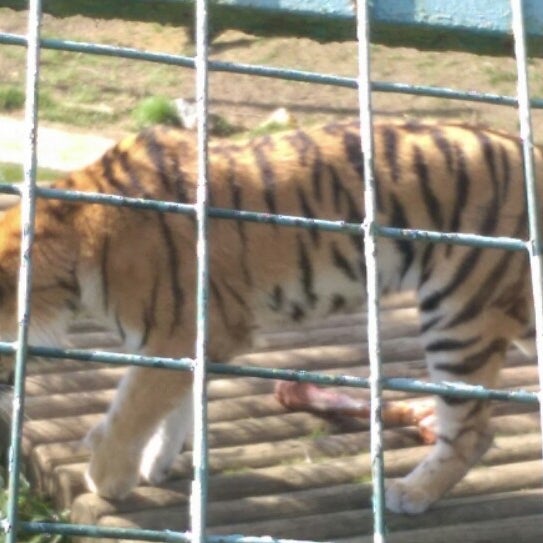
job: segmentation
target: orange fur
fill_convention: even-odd
[[[195,219],[186,215],[41,199],[37,206],[32,303],[31,341],[51,344],[61,340],[62,331],[79,304],[87,306],[119,329],[128,349],[154,355],[193,357],[195,334]],[[364,301],[364,262],[361,236],[226,220],[210,220],[210,295],[209,356],[220,362],[249,347],[253,328],[280,323],[290,326],[304,320],[354,308]],[[393,226],[516,237],[526,236],[522,157],[518,141],[506,134],[460,125],[394,123],[375,126],[375,159],[380,224]],[[417,287],[430,374],[434,379],[457,378],[492,386],[507,345],[532,326],[526,256],[518,253],[380,239],[380,279],[382,292]],[[363,221],[362,161],[357,123],[348,121],[241,141],[210,142],[210,197],[212,206],[359,223]],[[107,496],[122,496],[135,484],[143,447],[165,417],[179,406],[191,381],[187,373],[131,369],[105,421],[89,438],[93,451],[89,477],[91,487]],[[194,203],[196,178],[196,147],[193,135],[173,128],[157,127],[122,141],[92,165],[55,183],[58,188],[187,203]],[[486,403],[438,401],[441,438],[425,471],[415,472],[389,490],[389,506],[395,510],[415,512],[425,509],[462,476],[487,446]],[[13,337],[20,229],[17,207],[3,217],[0,228],[0,324],[3,338]],[[428,473],[448,455],[452,446],[466,461],[449,461],[450,475],[437,478]],[[537,167],[541,170],[542,151],[536,150]],[[118,467],[107,461],[118,455]]]

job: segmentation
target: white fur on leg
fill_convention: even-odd
[[[400,479],[386,480],[386,505],[389,510],[398,513],[417,514],[423,512],[460,480],[488,449],[492,442],[492,433],[467,432],[452,445],[438,441],[426,459],[417,466],[411,473]]]
[[[139,481],[141,461],[145,447],[160,424],[164,420],[183,402],[186,391],[190,389],[190,385],[184,372],[162,371],[139,367],[129,368],[122,380],[114,400],[104,420],[90,432],[86,441],[91,446],[91,457],[87,474],[87,483],[89,488],[103,497],[118,499],[127,495]],[[160,449],[168,450],[166,446]],[[156,391],[161,391],[157,396]]]
[[[190,391],[184,396],[180,406],[172,411],[162,422],[145,447],[140,465],[140,474],[144,480],[154,485],[162,483],[167,477],[175,459],[181,450],[186,439],[192,432],[193,420],[192,395]]]
[[[87,487],[90,491],[96,493],[105,498],[120,499],[125,497],[138,482],[138,473],[137,469],[140,456],[138,452],[138,447],[127,447],[122,437],[111,430],[108,419],[105,419],[89,432],[84,440],[84,444],[92,450],[92,457],[91,462],[85,474],[85,479]]]

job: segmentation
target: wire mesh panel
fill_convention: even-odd
[[[448,383],[427,383],[409,379],[383,377],[380,370],[379,299],[377,239],[381,237],[430,243],[436,243],[529,252],[535,305],[538,358],[543,360],[543,312],[541,248],[538,205],[535,190],[532,136],[530,122],[530,107],[543,107],[543,101],[529,99],[522,0],[511,0],[518,71],[518,97],[513,97],[461,92],[449,89],[371,82],[369,60],[369,15],[367,2],[358,2],[359,77],[354,79],[258,66],[208,62],[207,27],[207,1],[196,1],[196,58],[150,53],[124,48],[40,38],[41,2],[30,0],[29,5],[29,31],[26,37],[6,34],[0,35],[0,42],[27,46],[26,130],[28,134],[28,151],[25,162],[25,182],[21,189],[2,185],[2,192],[21,195],[22,219],[21,269],[19,288],[18,333],[16,342],[0,344],[2,353],[16,354],[13,412],[13,428],[11,437],[9,503],[3,525],[7,543],[16,543],[18,531],[148,541],[196,541],[253,543],[285,540],[257,534],[248,535],[206,536],[206,524],[208,467],[206,373],[212,373],[369,388],[371,392],[371,460],[373,488],[374,542],[386,541],[384,505],[384,477],[381,412],[381,394],[383,389],[430,393],[455,398],[494,399],[538,403],[538,394],[529,392],[493,390],[471,385]],[[194,478],[191,497],[191,531],[171,532],[32,522],[18,522],[18,505],[26,357],[30,354],[52,357],[193,372],[195,427],[194,450]],[[194,359],[179,359],[72,349],[59,349],[28,345],[32,264],[31,256],[36,198],[65,200],[189,215],[196,219],[198,265],[197,278],[197,339]],[[230,365],[208,360],[207,346],[209,273],[208,269],[207,224],[209,219],[245,221],[275,225],[280,228],[299,228],[364,235],[368,304],[368,331],[370,377],[336,376],[291,370]],[[41,47],[136,59],[196,68],[198,119],[198,191],[195,205],[36,187],[36,132],[39,55]],[[207,186],[208,168],[207,131],[208,69],[358,88],[360,103],[361,148],[364,159],[364,179],[365,222],[360,224],[209,207]],[[529,204],[530,240],[394,228],[378,224],[376,217],[376,189],[373,172],[372,91],[400,92],[518,106]]]

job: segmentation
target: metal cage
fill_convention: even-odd
[[[535,303],[540,383],[543,379],[543,273],[538,203],[535,196],[530,107],[543,107],[543,100],[529,100],[523,8],[523,0],[511,0],[513,30],[518,71],[518,96],[514,97],[462,92],[449,89],[372,82],[370,78],[369,53],[369,10],[367,1],[358,1],[357,27],[359,50],[359,78],[354,79],[266,67],[216,62],[208,62],[206,41],[208,17],[206,0],[196,0],[196,59],[117,47],[40,38],[41,0],[29,0],[29,30],[27,36],[1,34],[0,42],[27,46],[26,129],[28,139],[23,186],[1,185],[0,192],[21,195],[23,230],[19,291],[18,336],[16,343],[0,343],[1,353],[15,354],[16,362],[10,459],[9,499],[7,515],[1,523],[8,543],[17,542],[17,531],[151,541],[185,542],[266,543],[286,540],[257,536],[206,536],[207,467],[206,410],[206,373],[213,372],[370,388],[372,404],[371,431],[371,455],[373,486],[374,542],[386,541],[384,509],[382,424],[380,419],[381,391],[385,388],[473,398],[495,399],[537,403],[539,394],[517,391],[486,390],[480,387],[446,383],[431,384],[400,378],[383,378],[380,372],[378,315],[379,307],[376,261],[376,240],[378,236],[405,239],[507,249],[527,252],[530,259]],[[25,361],[28,354],[121,364],[136,364],[153,367],[165,367],[194,372],[195,431],[194,444],[194,481],[191,500],[191,531],[183,533],[32,522],[18,522],[19,475],[21,452],[21,433],[24,410]],[[194,215],[197,219],[198,253],[198,339],[195,359],[166,359],[80,350],[61,350],[28,345],[29,304],[32,263],[30,258],[36,198],[65,199]],[[368,318],[368,341],[370,352],[370,379],[346,376],[332,377],[320,374],[285,370],[230,366],[222,363],[207,363],[206,336],[208,274],[207,269],[207,220],[212,217],[273,223],[283,227],[292,226],[348,232],[364,232],[367,270]],[[85,193],[66,192],[36,187],[36,138],[39,53],[41,47],[137,59],[196,68],[197,101],[198,107],[199,178],[197,204],[188,205]],[[207,118],[208,70],[219,70],[358,88],[366,186],[365,222],[361,224],[342,224],[325,221],[210,208],[207,201]],[[473,235],[397,229],[378,225],[375,218],[374,178],[372,172],[372,91],[401,92],[518,106],[524,154],[529,210],[530,240],[500,239]]]

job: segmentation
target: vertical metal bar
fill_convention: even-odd
[[[37,104],[38,98],[41,7],[41,0],[30,0],[28,14],[26,77],[25,128],[27,136],[24,158],[24,181],[21,192],[21,261],[18,289],[17,338],[15,361],[15,375],[13,393],[11,437],[9,459],[9,479],[7,512],[4,528],[6,535],[6,543],[17,543],[19,482],[21,451],[21,439],[24,414],[25,370],[28,346],[30,311],[30,295],[32,275],[31,253],[34,235],[36,163],[37,119]]]
[[[194,421],[193,459],[194,475],[191,498],[191,527],[193,543],[204,543],[206,535],[207,482],[208,470],[207,413],[206,372],[208,311],[208,256],[207,233],[207,207],[208,149],[207,144],[208,134],[207,119],[208,97],[208,47],[207,43],[208,25],[208,13],[207,0],[196,0],[196,86],[198,161],[198,178],[196,207],[197,225],[197,298],[196,302],[197,312],[197,330],[193,389]]]
[[[527,198],[529,227],[530,233],[529,253],[534,303],[536,334],[536,344],[538,363],[540,406],[540,422],[543,429],[543,404],[541,394],[543,387],[543,254],[540,209],[535,173],[528,75],[523,6],[522,0],[511,0],[512,16],[512,28],[514,37],[517,72],[517,91],[520,132],[523,148],[524,168]]]
[[[358,1],[357,8],[358,67],[358,83],[361,143],[364,161],[364,175],[365,179],[364,194],[365,217],[364,232],[364,239],[367,279],[367,300],[368,322],[367,328],[370,372],[371,424],[371,442],[370,451],[373,491],[374,543],[385,543],[384,494],[384,465],[383,456],[381,407],[382,389],[379,323],[379,291],[377,261],[377,240],[375,231],[376,217],[376,192],[373,168],[373,144],[370,63],[369,9],[367,0]]]

